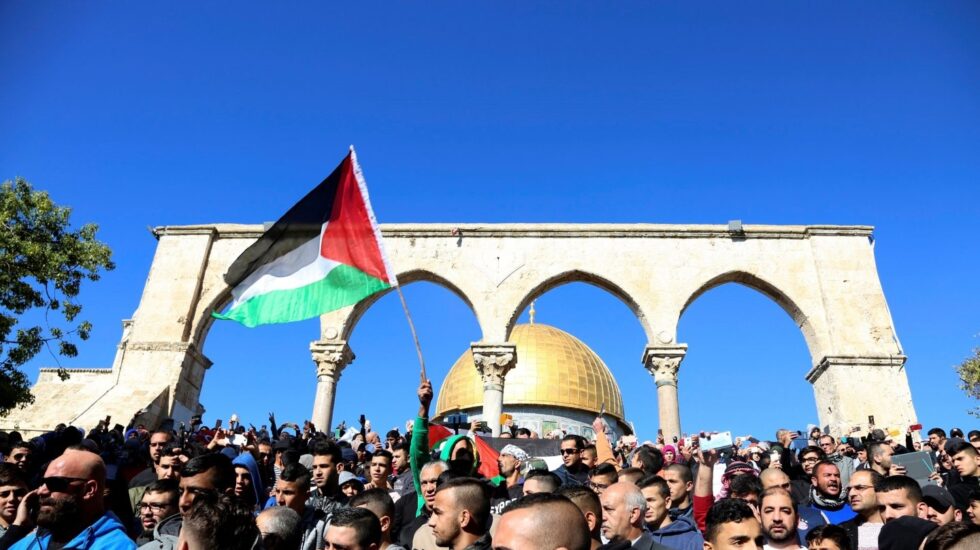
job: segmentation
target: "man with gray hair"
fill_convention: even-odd
[[[600,497],[602,508],[602,534],[610,542],[601,548],[623,548],[625,543],[629,543],[629,547],[645,550],[667,550],[667,547],[655,542],[651,536],[644,528],[644,518],[646,511],[646,501],[640,489],[635,484],[624,482],[618,482],[609,486]]]
[[[300,516],[294,509],[284,506],[276,506],[267,509],[258,515],[256,522],[262,541],[262,547],[266,550],[294,550],[299,547],[302,533]]]

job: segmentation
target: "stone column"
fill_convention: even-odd
[[[483,381],[484,395],[482,416],[490,428],[494,437],[498,437],[500,433],[500,424],[499,420],[503,410],[503,399],[504,383],[507,372],[513,368],[517,362],[516,345],[508,343],[497,344],[483,343],[472,343],[471,348],[474,363]]]
[[[651,374],[656,381],[659,418],[659,427],[662,431],[666,442],[671,442],[674,436],[680,437],[681,433],[677,384],[679,367],[686,354],[687,344],[678,344],[667,346],[649,346],[645,348],[642,360],[645,367]]]
[[[829,428],[831,434],[836,436],[849,435],[857,427],[861,433],[866,433],[869,427],[869,416],[874,416],[876,428],[897,429],[902,434],[908,426],[916,423],[916,416],[904,366],[907,358],[903,355],[867,355],[863,356],[842,355],[823,357],[805,377],[813,385],[820,425]]]
[[[316,341],[309,344],[313,360],[316,366],[317,380],[317,387],[311,420],[318,430],[328,432],[332,429],[332,416],[335,398],[336,385],[344,368],[354,360],[355,356],[345,341],[330,343]]]

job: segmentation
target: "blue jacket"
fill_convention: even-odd
[[[693,522],[688,518],[681,516],[666,527],[650,532],[654,541],[667,547],[673,550],[702,550],[704,541],[703,537],[697,530]]]
[[[135,543],[128,536],[124,527],[118,518],[111,512],[106,512],[102,517],[85,529],[63,547],[64,550],[73,549],[98,550],[135,550]],[[35,531],[12,546],[10,550],[47,550],[51,539],[50,533],[45,532],[40,535],[36,529]]]
[[[263,508],[268,495],[264,490],[262,477],[260,473],[258,465],[251,453],[247,451],[234,458],[232,462],[234,466],[242,466],[248,469],[252,482],[252,487],[255,494],[255,504]]]

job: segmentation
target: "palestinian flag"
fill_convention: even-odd
[[[384,253],[381,235],[369,202],[366,184],[352,146],[349,154],[331,174],[292,208],[238,257],[225,274],[225,280],[232,288],[233,301],[225,313],[212,313],[215,318],[235,320],[248,327],[304,320],[357,303],[364,298],[398,284]]]

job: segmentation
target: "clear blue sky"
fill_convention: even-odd
[[[975,2],[753,3],[538,3],[334,4],[63,2],[0,2],[0,179],[23,176],[74,209],[75,222],[98,221],[101,237],[113,247],[118,268],[81,295],[96,331],[67,367],[108,367],[121,332],[120,321],[133,315],[156,246],[147,226],[274,220],[334,167],[351,143],[356,144],[381,222],[602,222],[844,224],[874,224],[879,272],[905,352],[918,417],[926,424],[974,426],[952,368],[980,344],[980,190],[980,6]],[[787,314],[758,293],[728,284],[699,298],[681,320],[679,339],[691,346],[680,375],[683,429],[725,429],[765,436],[779,425],[802,428],[817,418],[811,388],[803,377],[811,365],[803,338]],[[300,422],[311,413],[315,375],[307,346],[319,333],[312,322],[250,330],[228,323],[216,323],[203,348],[214,363],[201,396],[210,416],[237,414],[259,425],[269,409]],[[400,425],[414,413],[415,357],[396,297],[386,296],[364,316],[350,341],[358,358],[342,377],[335,418],[352,421],[363,411],[380,427]],[[578,283],[557,289],[538,301],[538,320],[575,333],[605,359],[622,385],[627,414],[647,438],[656,430],[655,387],[638,361],[645,342],[636,319],[613,296]],[[435,383],[478,334],[473,314],[448,290],[422,283],[406,287]],[[41,355],[27,367],[31,376],[54,359]]]

